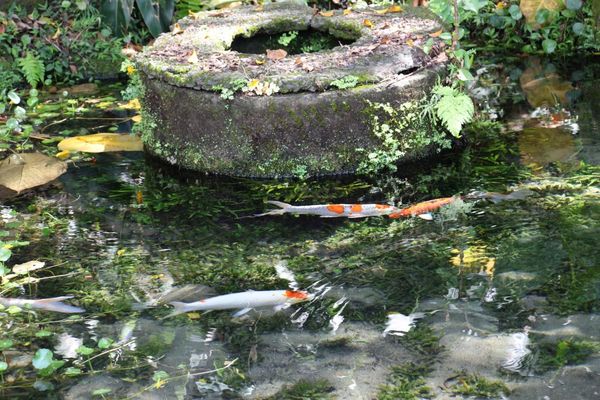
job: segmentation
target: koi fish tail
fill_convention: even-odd
[[[62,302],[64,300],[72,298],[74,296],[63,296],[61,297],[50,298],[35,300],[32,304],[32,308],[35,308],[44,310],[57,312],[64,313],[81,313],[86,311],[81,308],[69,305]]]
[[[174,307],[174,311],[163,318],[168,318],[181,314],[186,313],[193,310],[192,307],[190,307],[188,303],[180,302],[170,302],[172,303],[168,303]]]
[[[259,214],[256,214],[255,217],[257,217],[269,215],[281,215],[286,213],[291,206],[290,204],[278,201],[267,201],[267,203],[280,207],[280,209],[277,209],[271,210],[267,212]]]

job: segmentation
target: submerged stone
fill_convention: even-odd
[[[443,57],[435,58],[441,44],[437,38],[431,38],[427,35],[442,28],[439,21],[425,9],[407,7],[403,12],[387,12],[371,8],[345,13],[337,10],[332,16],[316,14],[311,7],[274,2],[268,5],[197,13],[180,20],[174,31],[161,36],[135,59],[145,90],[142,112],[144,116],[143,139],[148,152],[173,164],[190,169],[228,175],[258,177],[276,177],[298,175],[328,175],[354,172],[367,153],[383,146],[382,140],[371,133],[368,101],[395,105],[422,98],[443,68]],[[430,149],[425,145],[406,154],[405,161],[424,156]],[[265,37],[266,43],[247,43],[239,38]],[[428,40],[435,45],[429,55],[422,50]]]

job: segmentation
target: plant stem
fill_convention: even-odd
[[[456,50],[459,34],[459,15],[458,4],[458,0],[452,0],[453,2],[454,27],[454,31],[452,37],[452,51]]]

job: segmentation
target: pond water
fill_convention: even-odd
[[[3,375],[2,396],[27,398],[256,399],[404,399],[433,398],[600,399],[600,116],[600,64],[567,65],[518,60],[514,65],[492,63],[478,72],[484,85],[474,90],[488,113],[502,117],[504,132],[485,124],[474,135],[473,143],[432,163],[402,166],[399,174],[371,180],[356,178],[298,181],[255,181],[187,175],[135,153],[112,153],[74,162],[60,179],[60,187],[1,206],[2,229],[12,231],[21,223],[21,238],[31,244],[14,250],[14,263],[38,259],[53,267],[37,276],[49,278],[11,294],[39,298],[69,294],[88,312],[71,317],[31,312],[12,317],[4,314],[0,322],[5,330],[13,317],[23,326],[14,336],[13,358],[22,357],[48,347],[72,371],[38,378],[28,367],[10,369]],[[348,202],[405,204],[459,194],[470,195],[434,213],[434,220],[374,218],[353,220],[291,215],[244,218],[268,210],[265,199],[307,204]],[[280,311],[256,310],[235,318],[232,310],[185,314],[169,318],[168,300],[193,301],[219,294],[289,288],[309,291],[315,298]],[[526,196],[481,198],[484,192],[520,192]],[[87,120],[72,120],[68,129],[80,129]],[[117,127],[124,132],[130,127],[125,122]],[[545,102],[560,105],[540,108]]]

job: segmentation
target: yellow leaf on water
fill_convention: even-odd
[[[70,157],[70,152],[68,151],[60,151],[54,156],[57,158],[61,160],[64,160]]]
[[[189,312],[188,314],[187,312],[187,317],[192,320],[195,320],[200,319],[200,314],[197,312]]]
[[[393,5],[389,7],[388,7],[387,11],[390,13],[398,13],[403,11],[402,7],[398,5]]]
[[[522,13],[525,17],[527,22],[536,28],[539,28],[539,24],[536,23],[536,15],[538,11],[542,9],[546,9],[552,11],[558,11],[562,10],[566,6],[562,0],[521,0],[520,4],[520,8]]]
[[[141,109],[141,105],[138,99],[136,98],[131,100],[125,104],[121,106],[122,109],[133,110],[139,110]]]
[[[352,10],[348,8],[349,9],[345,9],[343,12],[343,15],[346,16],[352,13]]]
[[[137,136],[126,134],[104,133],[73,137],[62,140],[57,147],[61,150],[76,151],[94,153],[121,151],[143,151],[143,145],[140,138]]]
[[[375,14],[382,15],[387,13],[388,11],[387,7],[386,9],[381,9],[373,11],[375,12]]]
[[[319,14],[320,15],[324,17],[332,17],[334,15],[334,11],[320,11]]]
[[[45,263],[40,261],[34,260],[21,264],[18,264],[14,266],[13,267],[13,273],[20,275],[28,274],[29,272],[43,268],[45,265]]]
[[[117,250],[116,254],[118,255],[116,256],[121,256],[125,254],[126,253],[126,249],[119,249],[120,250]]]
[[[364,19],[363,21],[363,25],[369,28],[373,28],[374,25],[373,24],[369,19]]]
[[[136,115],[131,118],[131,119],[134,123],[138,123],[142,121],[142,116],[140,115]]]

